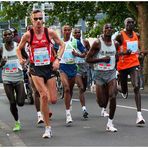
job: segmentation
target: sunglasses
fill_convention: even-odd
[[[4,36],[10,35],[8,36],[13,35],[11,33],[8,33],[3,35]]]
[[[39,21],[43,20],[43,17],[37,17],[39,18],[34,18],[33,17],[34,21],[41,20]]]
[[[80,32],[75,32],[75,34],[80,34]]]

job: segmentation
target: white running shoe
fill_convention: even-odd
[[[108,125],[106,126],[106,130],[110,132],[117,132],[117,130],[114,126],[113,123],[112,125]]]
[[[43,117],[42,116],[38,116],[38,120],[37,123],[39,124],[44,123]]]
[[[51,138],[52,137],[52,133],[51,129],[45,129],[45,132],[42,137],[45,138]]]
[[[102,117],[108,117],[109,115],[106,110],[102,109],[101,114]]]
[[[121,93],[121,96],[125,99],[127,99],[128,95],[127,93],[125,94]]]
[[[67,114],[66,117],[66,124],[68,124],[72,123],[72,119],[71,114]]]
[[[139,126],[141,126],[145,124],[145,121],[142,115],[138,116],[137,119],[136,124]]]

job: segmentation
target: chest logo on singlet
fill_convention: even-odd
[[[47,47],[44,47],[40,48],[35,48],[34,51],[34,62],[35,66],[49,65],[50,63],[50,57],[48,52]]]

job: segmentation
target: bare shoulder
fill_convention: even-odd
[[[138,38],[140,38],[140,34],[137,32],[135,32]]]
[[[53,29],[49,28],[48,29],[48,34],[49,34],[52,39],[56,33]]]
[[[100,43],[100,39],[96,39],[93,44],[94,45],[99,45]]]
[[[22,41],[23,40],[27,42],[31,41],[30,40],[30,32],[28,30],[27,33],[26,31],[22,37]]]

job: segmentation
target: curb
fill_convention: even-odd
[[[26,146],[24,142],[18,137],[20,136],[18,136],[14,133],[13,132],[11,128],[5,123],[0,120],[0,130],[1,128],[0,135],[2,135],[2,136],[7,138],[4,138],[9,140],[9,143],[11,143],[11,146],[16,146],[19,147],[17,146],[21,147],[19,146],[24,147]],[[1,144],[0,142],[0,146],[4,146]]]

